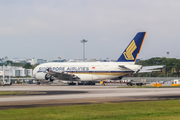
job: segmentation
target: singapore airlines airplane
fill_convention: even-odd
[[[130,73],[137,73],[142,69],[142,65],[135,65],[135,64],[137,57],[141,50],[146,34],[146,32],[140,32],[136,34],[136,35],[122,54],[116,62],[91,62],[67,63],[47,63],[41,64],[36,67],[33,72],[33,77],[37,80],[41,81],[41,80],[45,81],[49,81],[51,82],[55,80],[72,81],[94,81],[106,79],[120,79],[124,76]]]

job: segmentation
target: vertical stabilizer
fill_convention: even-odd
[[[142,46],[146,35],[146,32],[140,32],[136,34],[136,35],[125,50],[124,51],[122,54],[116,62],[135,62],[139,53],[140,53],[141,49]]]

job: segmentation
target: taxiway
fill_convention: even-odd
[[[0,96],[0,109],[17,108],[29,107],[50,106],[64,105],[79,104],[89,104],[93,103],[112,102],[118,102],[133,101],[154,100],[178,99],[180,98],[180,88],[119,88],[115,85],[111,86],[45,86],[25,85],[13,86],[15,85],[11,86],[4,86],[0,87],[0,91],[25,91],[37,93],[38,94],[20,95],[4,96]]]

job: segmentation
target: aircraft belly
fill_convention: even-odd
[[[82,81],[92,81],[93,79],[92,75],[93,76],[94,75],[82,74],[76,74],[80,79]]]
[[[114,76],[108,75],[98,75],[96,76],[100,79],[97,80],[101,80],[114,78]]]
[[[95,75],[92,75],[93,80],[99,80],[100,79],[99,76]]]
[[[123,76],[129,73],[121,73],[123,72],[119,73],[114,73],[108,72],[110,73],[95,73],[91,74],[93,73],[90,74],[86,73],[88,74],[82,73],[84,74],[80,73],[82,74],[76,74],[80,79],[82,81],[90,81],[97,80],[110,79],[118,77]]]

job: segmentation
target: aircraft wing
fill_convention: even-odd
[[[142,69],[137,73],[143,73],[157,71],[162,71],[162,70],[164,67],[164,65],[158,65],[154,66],[143,66]]]
[[[75,81],[78,81],[80,78],[77,76],[73,74],[67,72],[61,71],[56,71],[49,69],[48,73],[47,71],[46,73],[59,80],[65,80],[70,81],[68,80],[73,81],[71,80]]]

